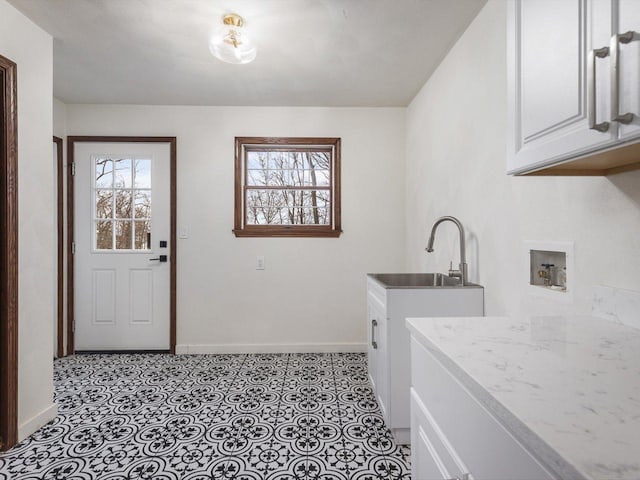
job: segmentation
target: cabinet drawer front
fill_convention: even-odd
[[[429,351],[412,338],[411,346],[412,364],[412,385],[417,395],[425,405],[475,480],[550,480],[554,478],[467,390],[458,380],[451,375]]]
[[[412,387],[411,392],[411,443],[412,447],[411,454],[412,477],[418,480],[445,480],[455,478],[461,478],[468,471],[444,434],[441,430],[424,404]]]

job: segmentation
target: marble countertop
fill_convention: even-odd
[[[578,475],[591,480],[640,479],[640,330],[599,318],[587,316],[545,316],[522,318],[491,317],[416,318],[407,320],[407,325],[416,339],[436,355],[449,370],[528,448],[545,463],[553,468],[563,478],[573,478]]]

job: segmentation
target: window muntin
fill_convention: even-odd
[[[93,156],[93,224],[94,250],[99,251],[145,251],[151,249],[151,159],[134,157],[116,158],[108,156]]]
[[[236,138],[236,208],[234,233],[238,236],[340,236],[340,188],[339,184],[340,138]]]

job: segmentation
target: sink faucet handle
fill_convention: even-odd
[[[452,261],[450,261],[450,265],[448,273],[449,277],[461,277],[462,272],[459,270],[454,270],[453,268]]]

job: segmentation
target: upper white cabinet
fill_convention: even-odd
[[[509,174],[601,175],[640,166],[640,113],[640,32],[640,16],[640,0],[513,0],[508,2],[507,53],[508,81],[508,105],[507,170]]]

